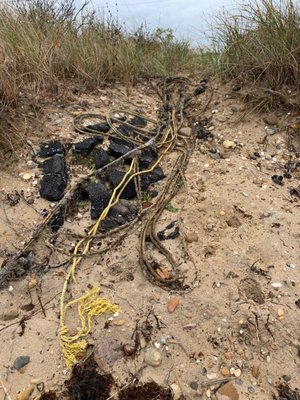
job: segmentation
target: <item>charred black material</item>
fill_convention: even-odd
[[[87,127],[86,128],[95,130],[99,132],[106,133],[110,130],[110,126],[106,123],[100,123],[98,124],[93,124],[87,125]]]
[[[108,151],[111,155],[117,158],[123,156],[127,153],[132,150],[136,147],[133,143],[125,141],[125,140],[117,138],[110,138],[110,145]]]
[[[93,156],[95,165],[96,169],[97,169],[101,168],[109,163],[109,156],[106,151],[101,148],[96,148],[93,154]]]
[[[95,219],[99,217],[106,206],[108,205],[111,194],[107,191],[104,185],[100,183],[92,183],[94,184],[90,184],[84,189],[88,193],[88,197],[91,203],[91,207],[90,211],[92,220],[93,219]]]
[[[60,141],[56,140],[55,141],[51,141],[43,143],[40,146],[40,151],[38,152],[38,156],[45,158],[51,157],[57,154],[65,154],[65,148],[63,144]]]
[[[122,180],[124,177],[125,173],[126,172],[117,170],[114,170],[109,173],[109,180],[113,188],[116,188]],[[120,198],[125,199],[131,199],[135,197],[136,197],[136,191],[135,187],[134,180],[132,179],[125,188],[120,197]]]
[[[41,197],[46,199],[50,201],[57,201],[61,199],[63,197],[65,189],[67,185],[67,179],[66,174],[48,174],[44,175],[40,183],[40,193]]]
[[[103,137],[101,136],[93,136],[75,144],[74,149],[74,153],[79,154],[83,156],[85,156],[89,155],[96,145],[100,143],[100,144],[103,143]]]

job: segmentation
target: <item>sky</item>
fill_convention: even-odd
[[[194,44],[206,42],[207,44],[209,40],[211,17],[223,9],[228,10],[235,8],[235,0],[138,0],[91,0],[91,6],[107,15],[109,10],[116,17],[120,23],[125,23],[127,27],[132,28],[138,27],[145,22],[149,28],[163,27],[164,28],[172,28],[176,37],[188,39]]]

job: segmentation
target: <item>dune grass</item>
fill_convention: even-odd
[[[171,30],[161,30],[149,31],[143,25],[135,31],[129,31],[111,16],[107,18],[99,18],[95,13],[88,10],[86,2],[78,11],[75,0],[58,1],[52,0],[18,0],[8,7],[7,2],[0,6],[0,119],[6,117],[10,110],[20,102],[20,89],[33,94],[50,91],[54,92],[62,82],[75,82],[88,89],[93,89],[106,82],[118,81],[130,86],[142,78],[172,75],[180,73],[192,73],[198,67],[199,55],[190,49],[188,41],[176,40]],[[1,138],[2,146],[8,140],[6,129],[2,129]]]
[[[237,12],[223,13],[217,17],[215,27],[214,43],[216,51],[214,59],[214,67],[225,78],[239,78],[248,83],[261,83],[273,90],[281,89],[286,84],[298,90],[300,83],[300,12],[293,0],[281,0],[277,1],[269,0],[254,1],[250,0],[240,6]]]

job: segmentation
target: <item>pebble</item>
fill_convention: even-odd
[[[242,372],[240,369],[235,369],[234,374],[235,377],[239,378],[241,376]]]
[[[287,382],[287,383],[291,381],[292,377],[289,375],[283,375],[282,377],[285,382]]]
[[[227,149],[234,149],[236,146],[235,142],[229,140],[225,140],[223,143],[224,148]]]
[[[275,134],[276,130],[272,128],[268,127],[265,127],[265,131],[268,135],[272,135]]]
[[[12,368],[16,369],[18,370],[22,368],[29,363],[30,359],[30,357],[28,356],[18,356],[14,361]]]
[[[277,319],[279,320],[283,320],[285,317],[285,313],[283,309],[281,308],[280,307],[277,311]]]
[[[255,392],[255,388],[251,385],[249,386],[248,387],[248,391],[250,394],[254,394]]]
[[[188,243],[197,242],[199,239],[198,235],[194,232],[189,232],[184,236],[186,236],[186,240]]]
[[[198,382],[194,381],[190,383],[190,387],[194,390],[196,391],[197,390],[199,385],[198,386]]]
[[[273,379],[271,377],[267,377],[267,380],[268,384],[272,385],[273,383]]]
[[[140,335],[139,342],[140,342],[140,346],[141,348],[145,348],[146,346],[146,341],[143,335]]]
[[[221,367],[220,369],[220,373],[225,377],[230,376],[230,372],[228,368],[224,367]]]
[[[157,367],[161,364],[162,360],[162,358],[160,352],[155,348],[150,348],[146,350],[144,356],[144,362],[149,365],[153,367]]]
[[[217,378],[217,374],[215,373],[208,373],[207,376],[208,379],[212,380]]]
[[[233,353],[231,352],[226,352],[224,355],[225,359],[230,360],[233,358]]]
[[[216,393],[216,399],[219,400],[237,400],[239,399],[239,395],[237,390],[235,386],[231,383],[226,383],[225,385],[221,386],[222,387],[218,389]]]
[[[282,287],[282,283],[278,282],[275,282],[271,284],[272,288],[276,290],[280,289]]]
[[[173,396],[174,400],[178,400],[181,399],[182,395],[182,392],[179,386],[175,384],[171,384],[170,387],[173,393]]]
[[[30,173],[24,173],[22,177],[25,181],[29,180],[34,177],[34,174]]]
[[[167,304],[167,308],[169,313],[173,313],[178,306],[179,304],[179,300],[178,298],[173,296],[169,298]]]
[[[183,127],[185,128],[181,128],[179,131],[180,134],[184,136],[187,136],[188,137],[192,135],[192,129],[188,127]]]
[[[19,315],[19,311],[15,310],[13,310],[9,312],[1,315],[0,319],[4,321],[9,321],[14,319],[18,317]]]
[[[251,370],[252,375],[255,379],[259,379],[258,378],[260,374],[260,364],[257,364],[253,365],[253,366]]]
[[[295,265],[291,263],[288,263],[286,264],[288,268],[293,269],[297,268],[296,267]]]

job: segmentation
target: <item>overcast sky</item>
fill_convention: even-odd
[[[209,28],[212,15],[223,9],[229,10],[235,7],[235,0],[139,0],[91,0],[92,6],[107,14],[108,8],[114,16],[118,16],[119,23],[125,22],[128,27],[133,28],[138,26],[142,23],[146,22],[148,27],[154,28],[157,27],[171,27],[174,31],[177,37],[182,37],[187,38],[194,42],[203,41],[204,34],[209,36]]]

